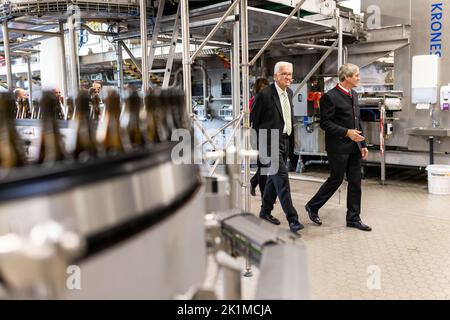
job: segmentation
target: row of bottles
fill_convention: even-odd
[[[52,163],[67,159],[74,159],[81,161],[110,154],[119,154],[138,148],[144,148],[160,142],[169,141],[173,130],[180,128],[187,129],[191,127],[184,103],[184,94],[177,90],[154,90],[148,91],[143,100],[135,89],[130,89],[122,105],[122,99],[116,91],[109,91],[105,100],[105,109],[101,121],[94,121],[100,117],[100,111],[93,109],[93,100],[87,91],[80,92],[75,101],[67,100],[68,110],[75,121],[74,146],[73,150],[67,151],[58,124],[60,102],[51,91],[44,92],[39,102],[39,118],[41,119],[40,142],[36,164]],[[19,112],[13,97],[10,93],[0,93],[0,169],[19,167],[27,164],[23,149],[23,145],[18,136],[15,126],[15,119],[20,112],[20,115],[28,114],[28,109],[23,108]]]
[[[14,110],[15,118],[18,119],[41,119],[42,115],[40,107],[40,101],[34,100],[31,106],[28,97],[25,97],[16,99],[16,105]],[[62,103],[59,99],[55,110],[56,118],[59,120],[71,120],[75,118],[76,109],[72,98],[68,98],[66,104],[67,106],[66,113],[65,115],[64,108]],[[97,121],[100,119],[101,115],[102,104],[100,96],[97,94],[91,94],[89,101],[89,117],[93,120]]]
[[[40,102],[35,99],[31,105],[28,98],[20,98],[15,102],[14,113],[16,119],[42,119],[42,113],[40,107]],[[59,101],[55,109],[56,119],[62,120],[65,118],[62,104]]]

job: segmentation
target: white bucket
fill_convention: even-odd
[[[450,165],[429,165],[426,169],[428,172],[428,189],[429,193],[439,195],[446,195],[450,194]]]

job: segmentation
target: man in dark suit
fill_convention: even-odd
[[[360,216],[361,198],[361,159],[367,159],[368,152],[362,130],[357,94],[352,88],[358,86],[360,80],[359,69],[355,64],[343,64],[339,71],[339,84],[324,95],[320,101],[320,126],[326,132],[325,139],[330,171],[330,176],[311,200],[306,204],[305,208],[311,220],[318,225],[322,224],[318,214],[319,209],[324,205],[340,186],[346,173],[348,182],[347,195],[347,213],[346,217],[347,227],[351,227],[366,231],[371,231],[370,227],[362,223]]]
[[[264,155],[268,155],[270,160],[270,168],[264,172],[261,169],[261,174],[268,174],[268,178],[265,186],[260,214],[260,217],[276,225],[280,225],[280,221],[271,215],[275,201],[278,195],[280,203],[288,221],[290,230],[295,233],[303,228],[303,225],[299,223],[297,212],[293,205],[291,195],[288,175],[287,160],[289,153],[290,141],[293,137],[293,118],[292,91],[288,88],[292,81],[292,76],[293,68],[291,63],[285,62],[279,62],[275,65],[274,72],[274,78],[275,82],[258,93],[255,98],[251,114],[251,120],[253,127],[258,133],[258,144],[260,152],[260,159],[264,158]],[[267,144],[262,145],[261,136],[267,132]],[[271,137],[273,133],[278,134],[278,141],[272,141]]]

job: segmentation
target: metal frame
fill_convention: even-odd
[[[146,0],[140,0],[140,21],[141,43],[141,48],[142,52],[141,61],[142,86],[142,90],[144,94],[149,87],[149,73],[148,60],[147,51],[148,45],[147,32],[148,34],[147,25],[147,15],[146,4],[147,4]]]
[[[210,143],[217,151],[217,146],[213,143],[212,139],[227,127],[234,125],[231,138],[224,147],[228,147],[234,137],[241,120],[243,121],[244,139],[244,150],[250,150],[249,87],[249,67],[255,64],[255,63],[284,27],[299,10],[306,0],[299,1],[291,12],[253,58],[249,63],[248,57],[248,50],[249,46],[248,37],[248,13],[247,0],[235,0],[227,9],[222,17],[194,53],[190,55],[189,47],[190,43],[189,30],[189,6],[187,0],[181,0],[181,11],[183,50],[183,80],[185,91],[185,101],[189,113],[192,114],[192,104],[190,88],[191,86],[191,77],[190,68],[195,59],[207,42],[211,40],[215,33],[228,18],[230,14],[234,11],[235,18],[240,13],[239,21],[235,22],[233,27],[232,62],[232,68],[231,70],[233,82],[232,95],[234,119],[218,130],[215,134],[211,136],[204,134],[207,140],[201,144]],[[333,51],[337,50],[339,53],[338,69],[342,64],[343,58],[343,41],[342,22],[339,14],[339,10],[336,10],[338,39],[331,47],[321,46],[320,49],[328,49],[325,53],[302,82],[298,90],[304,85]],[[248,212],[251,212],[249,187],[250,169],[250,158],[244,155],[244,170],[241,185],[244,189],[244,197],[242,205],[242,209]],[[243,110],[241,114],[240,110],[240,92],[239,83],[242,78],[242,96]],[[205,131],[194,115],[193,114],[194,122],[205,134]],[[213,174],[218,163],[218,159],[210,170],[210,174]],[[238,146],[237,139],[235,144]]]
[[[178,4],[177,12],[174,24],[174,28],[172,38],[170,45],[169,53],[168,58],[166,62],[166,66],[163,81],[162,88],[168,88],[170,79],[170,76],[173,64],[178,36],[180,25],[180,12],[181,6],[182,5]]]
[[[4,19],[2,27],[4,42],[5,61],[7,72],[7,80],[8,90],[12,90],[13,85],[12,84],[12,74],[11,59],[11,55],[9,42],[8,21]]]
[[[159,0],[157,15],[155,23],[153,28],[152,37],[151,43],[148,55],[148,68],[149,72],[151,72],[155,73],[156,72],[152,70],[152,67],[155,55],[155,46],[157,42],[160,29],[160,22],[164,8],[165,4],[165,0]],[[147,77],[149,76],[148,74]]]

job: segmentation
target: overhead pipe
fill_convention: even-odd
[[[310,48],[322,50],[327,50],[331,48],[333,50],[338,50],[338,48],[327,46],[314,44],[302,43],[298,43],[286,44],[283,42],[282,41],[282,46],[286,48]]]

